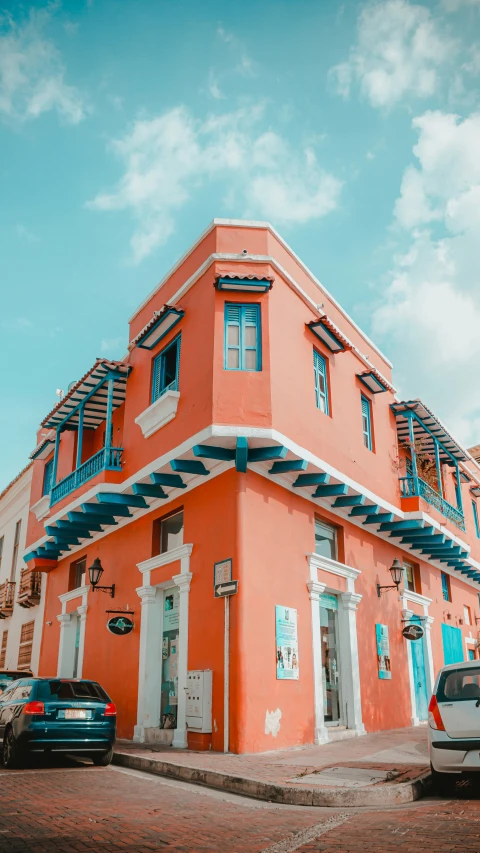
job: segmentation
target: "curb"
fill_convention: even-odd
[[[113,764],[137,770],[254,798],[270,802],[291,805],[330,807],[384,806],[405,804],[421,798],[431,786],[431,776],[429,771],[411,782],[366,788],[348,789],[324,787],[320,789],[294,787],[264,782],[259,780],[235,776],[212,770],[204,770],[119,751],[114,751]]]

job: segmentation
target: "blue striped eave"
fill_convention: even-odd
[[[335,324],[325,315],[319,319],[306,324],[315,336],[333,353],[339,353],[347,350],[352,349],[352,344],[341,332]]]
[[[388,390],[392,390],[392,388],[376,371],[373,370],[367,371],[357,374],[357,378],[374,394],[386,392]]]

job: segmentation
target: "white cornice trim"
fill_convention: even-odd
[[[403,590],[400,594],[400,599],[410,603],[414,603],[424,607],[428,608],[432,602],[432,599],[410,590]]]
[[[230,227],[252,228],[268,230],[299,266],[312,282],[352,326],[372,349],[378,353],[386,365],[393,367],[391,363],[378,347],[355,322],[321,282],[316,277],[269,222],[249,220],[219,219],[214,219],[189,249],[182,256],[144,300],[129,319],[130,324],[138,314],[181,266],[210,232],[217,226]],[[225,253],[215,253],[187,280],[193,284],[192,278],[198,279],[211,264],[214,260],[239,260],[253,263],[262,261],[272,263],[290,279],[290,275],[272,258],[267,259],[268,256],[240,255]],[[186,291],[184,286],[169,300],[169,304],[175,304]],[[308,301],[316,307],[316,303],[305,294]]]
[[[50,496],[47,494],[42,496],[43,497],[30,507],[31,512],[35,514],[37,521],[39,521],[45,518],[49,515],[50,509]]]
[[[135,422],[141,429],[144,438],[148,438],[172,420],[176,415],[181,392],[173,390],[168,390],[135,418]]]
[[[72,590],[71,590],[58,596],[59,599],[62,604],[72,600],[76,598],[86,596],[88,593],[90,588],[89,585],[85,585]]]
[[[137,567],[142,574],[180,560],[183,558],[190,557],[193,549],[193,544],[188,543],[178,547],[169,551],[153,557],[139,563]]]
[[[354,580],[361,574],[361,570],[356,569],[321,555],[313,553],[307,555],[307,560],[310,568],[320,569],[335,575]]]

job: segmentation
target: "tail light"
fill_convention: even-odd
[[[32,715],[45,715],[45,707],[43,701],[31,701],[24,706],[22,713]]]
[[[432,695],[429,705],[428,710],[428,721],[431,728],[436,730],[445,731],[445,729],[436,697],[435,695]]]
[[[104,716],[116,716],[117,712],[115,704],[112,702],[108,702],[105,707]]]

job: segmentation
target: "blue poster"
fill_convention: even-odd
[[[377,659],[378,671],[378,677],[381,679],[391,679],[392,677],[391,671],[388,626],[380,624],[375,624],[376,634]]]
[[[299,679],[299,674],[298,643],[297,620],[297,610],[292,608],[276,605],[276,665],[277,679]]]

